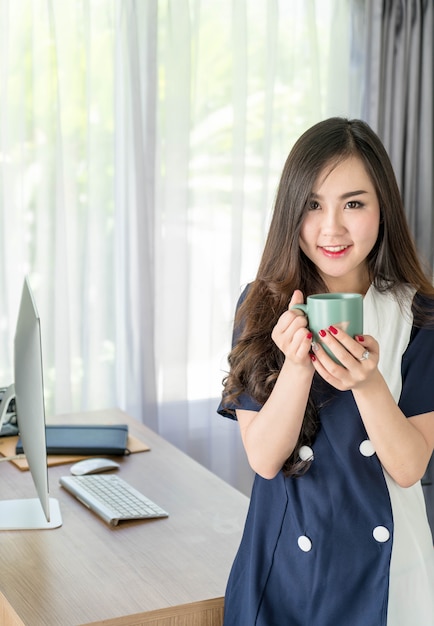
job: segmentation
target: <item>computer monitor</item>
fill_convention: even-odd
[[[28,279],[25,278],[23,287],[16,328],[14,344],[14,388],[9,389],[7,393],[8,398],[14,391],[18,426],[24,450],[38,498],[6,500],[0,500],[0,530],[48,528],[61,527],[62,521],[58,500],[49,497],[49,492],[46,445],[44,393],[40,321]]]

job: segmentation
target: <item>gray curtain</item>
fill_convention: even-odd
[[[434,135],[434,104],[433,100],[434,84],[433,42],[434,28],[434,0],[364,0],[365,25],[367,34],[365,91],[363,105],[363,117],[377,132],[382,139],[390,155],[401,190],[409,224],[412,230],[421,258],[429,268],[434,268],[434,219],[433,215],[434,177],[433,139]]]

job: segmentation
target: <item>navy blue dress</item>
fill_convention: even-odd
[[[394,538],[394,516],[383,469],[370,443],[351,391],[340,392],[329,386],[315,375],[312,392],[318,404],[327,395],[327,401],[320,410],[320,427],[312,448],[314,459],[306,474],[295,478],[286,476],[281,472],[271,481],[255,476],[249,510],[241,543],[230,574],[225,597],[225,626],[385,626],[396,626],[388,617],[390,563]],[[434,411],[434,329],[427,327],[420,329],[413,328],[408,346],[402,358],[402,389],[399,405],[406,416]],[[227,408],[259,411],[261,406],[246,394],[241,397],[241,405],[217,408],[221,415],[234,418]]]

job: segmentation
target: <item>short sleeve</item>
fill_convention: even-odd
[[[242,393],[238,398],[238,402],[236,403],[232,402],[228,403],[224,403],[222,399],[216,412],[225,417],[227,417],[236,420],[235,410],[244,410],[259,411],[263,406],[260,404],[249,395],[246,393]]]
[[[434,411],[434,321],[420,328],[413,328],[410,342],[402,360],[402,390],[399,405],[404,414],[408,417]],[[434,317],[434,304],[430,301],[430,310]]]
[[[236,420],[235,410],[240,409],[255,411],[259,411],[261,409],[261,405],[247,393],[242,393],[238,398],[236,403],[234,402],[225,402],[224,397],[222,399],[217,409],[217,413],[225,417]],[[240,307],[248,292],[250,284],[249,286],[248,284],[241,294],[237,303],[236,310]],[[234,326],[232,338],[232,349],[236,344],[241,329]]]

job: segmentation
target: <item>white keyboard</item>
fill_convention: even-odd
[[[93,474],[81,476],[64,476],[59,479],[60,484],[86,506],[109,524],[115,526],[121,521],[139,519],[159,518],[168,517],[168,513],[125,481],[114,474]]]

